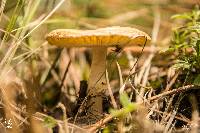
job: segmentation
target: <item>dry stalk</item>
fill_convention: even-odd
[[[157,40],[159,30],[160,26],[160,13],[156,2],[155,0],[154,15],[154,23],[152,33],[152,43],[151,47],[154,51],[155,47],[155,44]],[[140,72],[138,78],[139,76],[139,81],[138,83],[142,82],[142,86],[146,86],[146,85],[148,78],[149,73],[151,65],[151,62],[155,54],[153,53],[151,53],[146,61],[145,61],[143,66]],[[144,92],[145,92],[144,88],[141,88],[140,92],[140,96],[144,96]],[[139,99],[137,98],[138,101],[141,101],[140,97]],[[143,81],[140,80],[144,79],[143,80]]]
[[[109,81],[108,72],[106,68],[106,74],[105,72],[107,86],[108,87],[108,91],[111,99],[112,106],[116,109],[117,109],[117,104],[113,95],[113,94]]]
[[[158,98],[163,98],[167,96],[175,94],[179,94],[186,91],[194,89],[200,89],[200,86],[194,85],[185,85],[187,86],[180,87],[176,89],[172,89],[171,91],[167,91],[152,97],[147,99],[147,100],[152,102],[153,101],[160,99]]]
[[[148,100],[146,100],[148,104],[149,101],[149,103],[159,99],[159,98],[163,98],[167,96],[175,94],[179,94],[192,89],[200,89],[200,86],[192,85],[186,85],[188,86],[179,87],[178,89],[174,89],[170,91],[164,92],[160,94],[147,99]],[[83,127],[86,129],[88,129],[92,132],[93,132],[100,128],[107,123],[114,119],[114,118],[116,118],[111,115],[107,115],[107,116],[96,123],[92,125]],[[138,105],[141,105],[145,103],[145,101],[141,101],[143,102],[138,103]],[[186,122],[189,122],[184,120],[185,119],[180,118],[181,121],[182,120]],[[179,117],[173,116],[178,119],[179,119]]]
[[[40,57],[40,58],[49,69],[49,71],[51,74],[53,78],[56,82],[57,84],[61,84],[61,81],[59,80],[61,80],[57,73],[53,68],[52,66],[55,66],[53,65],[54,63],[52,65],[45,59],[41,56]],[[45,82],[42,83],[46,83],[46,81],[47,80],[44,80]],[[56,62],[57,62],[57,61],[56,60]],[[48,75],[49,75],[49,74],[48,73]],[[47,76],[46,75],[46,77],[47,77]]]
[[[165,91],[168,91],[172,86],[175,82],[180,72],[179,70],[172,78],[168,84],[167,82],[167,85],[165,89]]]
[[[58,59],[59,59],[61,54],[63,50],[64,49],[59,49],[58,51],[58,55],[57,53],[56,57],[53,62],[52,65],[51,64],[48,72],[47,75],[42,83],[41,87],[42,89],[45,85],[47,81],[48,77],[50,74],[51,73],[56,81],[60,84],[61,84],[59,77],[55,71],[55,75],[54,72],[54,66],[55,68],[57,61],[58,63]],[[46,62],[48,61],[44,61],[47,59],[44,59],[44,58],[40,56],[41,60],[45,60],[43,61]]]
[[[108,18],[108,23],[109,25],[113,25],[121,23],[126,22],[132,19],[146,15],[148,12],[149,11],[145,8],[142,8],[144,9],[140,9],[135,11],[129,11],[124,13],[118,14],[114,16],[109,19]]]
[[[14,56],[17,49],[22,43],[25,38],[26,38],[39,27],[51,16],[52,16],[52,15],[62,4],[65,0],[61,0],[57,5],[44,19],[36,26],[24,36],[22,38],[18,39],[18,41],[17,42],[13,42],[10,47],[8,51],[4,57],[1,61],[0,64],[0,68],[2,69],[10,64],[11,61]],[[2,45],[1,44],[0,49],[2,49]],[[1,76],[2,78],[2,73]]]
[[[190,96],[190,100],[192,107],[192,116],[191,129],[191,133],[198,133],[199,129],[199,114],[198,109],[199,111],[198,107],[198,103],[196,97],[193,95]]]
[[[86,132],[87,133],[88,131],[76,125],[71,123],[67,123],[67,127],[70,131],[70,133],[73,133],[74,130],[74,132],[79,131],[78,133],[80,132],[81,133],[85,133]],[[44,118],[48,117],[48,115],[38,112],[37,111],[34,115],[33,113],[33,117],[39,121],[42,122],[44,122]],[[64,121],[62,120],[63,121],[59,120],[56,120],[56,121],[58,124],[59,128],[61,128],[61,131],[64,133],[65,133],[63,129],[62,128],[64,125]]]
[[[66,110],[65,106],[61,103],[58,103],[57,107],[61,108],[62,112],[63,110],[63,115],[64,129],[65,133],[69,133],[68,124],[67,119]]]
[[[3,13],[6,3],[7,0],[3,0],[1,1],[0,14],[0,22],[1,20]]]
[[[157,53],[162,49],[164,48],[156,46],[153,50],[151,46],[146,46],[143,51],[143,53],[147,53],[148,54],[153,53]],[[139,54],[142,50],[142,47],[138,46],[130,46],[132,47],[127,47],[123,48],[123,51],[130,51],[137,54],[138,52]]]
[[[120,88],[124,85],[124,82],[123,81],[121,69],[119,64],[116,60],[116,63],[118,71],[119,78]]]
[[[75,88],[75,91],[78,92],[80,84],[80,77],[79,75],[75,69],[75,64],[74,66],[73,61],[70,62],[72,62],[71,65],[70,69],[69,70],[69,77],[68,75],[64,81],[64,85],[67,85],[65,84],[73,86],[74,84]],[[61,74],[62,76],[64,72],[67,64],[65,63],[62,62],[66,62],[72,59],[69,57],[69,52],[68,54],[66,50],[64,50],[61,56],[61,60],[59,65],[61,72],[60,76]]]

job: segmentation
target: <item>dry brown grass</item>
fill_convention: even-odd
[[[0,133],[9,133],[34,132],[32,133],[54,132],[65,133],[70,132],[95,132],[99,131],[124,132],[152,133],[159,132],[186,132],[197,133],[200,131],[199,126],[199,87],[192,85],[182,85],[182,87],[177,87],[181,80],[181,71],[174,70],[171,66],[173,63],[173,53],[160,53],[170,45],[172,29],[178,23],[184,23],[177,21],[173,21],[169,18],[175,14],[191,11],[195,4],[199,4],[199,0],[157,0],[153,1],[149,0],[103,0],[101,1],[95,0],[91,3],[84,2],[79,4],[74,1],[62,0],[32,0],[21,2],[16,10],[17,1],[7,0],[1,0],[0,11],[0,114]],[[152,39],[152,45],[144,48],[140,47],[134,47],[126,48],[116,53],[115,48],[109,49],[107,73],[108,90],[104,96],[104,114],[99,114],[100,119],[93,123],[84,116],[88,112],[84,102],[88,100],[85,97],[84,91],[88,86],[80,80],[87,80],[90,68],[91,60],[90,50],[85,48],[75,49],[61,49],[47,44],[44,36],[53,29],[62,28],[94,29],[100,27],[110,26],[114,25],[128,26],[137,28],[143,30],[151,35]],[[138,106],[137,111],[128,113],[126,116],[115,118],[108,112],[109,108],[115,108],[119,110],[124,110],[119,100],[119,94],[125,91],[130,97],[130,102],[135,102]],[[178,102],[180,93],[183,95],[188,95],[189,98],[183,97],[183,100]],[[12,124],[6,122],[10,120]],[[12,129],[7,127],[12,125]]]

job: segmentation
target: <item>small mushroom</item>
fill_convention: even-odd
[[[85,30],[65,29],[61,29],[55,30],[49,33],[46,38],[47,40],[50,44],[62,47],[87,47],[92,48],[92,52],[93,56],[92,61],[91,70],[88,83],[88,88],[87,92],[91,97],[91,99],[89,99],[88,105],[90,105],[89,112],[91,112],[93,115],[97,115],[102,113],[102,97],[101,95],[107,87],[106,82],[105,75],[106,63],[107,47],[111,47],[115,46],[122,47],[136,45],[144,45],[145,43],[149,43],[151,39],[147,34],[137,29],[132,28],[128,27],[124,27],[114,26],[115,27],[110,27],[102,28],[94,30]]]

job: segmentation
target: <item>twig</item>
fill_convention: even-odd
[[[185,86],[177,88],[179,89],[174,89],[170,91],[165,92],[161,94],[157,95],[147,99],[148,102],[150,102],[158,99],[162,97],[162,98],[168,96],[168,95],[177,94],[190,90],[195,89],[200,89],[200,86],[194,85],[187,85]],[[109,122],[115,118],[115,117],[111,115],[107,115],[107,116],[96,123],[92,125],[84,127],[84,128],[88,129],[92,132],[96,131],[99,128]],[[137,104],[140,105],[144,103],[144,101],[139,103]],[[121,110],[124,108],[120,109]]]
[[[91,132],[97,131],[96,130],[104,125],[110,121],[113,120],[114,117],[111,115],[107,115],[106,117],[100,120],[96,123],[92,125],[83,127],[86,129],[89,129],[90,133]]]
[[[152,97],[147,99],[147,101],[151,101],[151,102],[158,99],[162,97],[162,98],[170,95],[177,94],[190,90],[195,89],[200,89],[200,86],[194,85],[185,85],[187,86],[180,87],[176,89],[170,90],[172,91],[167,91]]]
[[[189,119],[184,118],[178,114],[176,115],[179,115],[174,117],[179,120],[180,120],[189,124],[191,124],[191,121],[187,120]],[[156,109],[153,109],[153,112],[165,115],[169,115],[169,113],[163,112]]]
[[[132,70],[134,69],[137,64],[139,60],[139,59],[138,57],[135,63],[131,68],[129,71],[129,73],[127,79],[129,79],[131,75]],[[141,58],[141,54],[142,55],[147,42],[147,38],[145,38],[145,41],[141,51],[140,56]]]

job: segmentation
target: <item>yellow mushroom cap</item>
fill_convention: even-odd
[[[66,29],[58,29],[51,32],[46,36],[47,41],[51,44],[63,47],[97,47],[101,46],[108,47],[115,46],[117,45],[121,47],[127,46],[138,45],[144,45],[145,43],[149,43],[151,39],[149,35],[139,30],[134,28],[126,27],[113,26],[113,27],[100,28],[95,30],[86,30]]]

